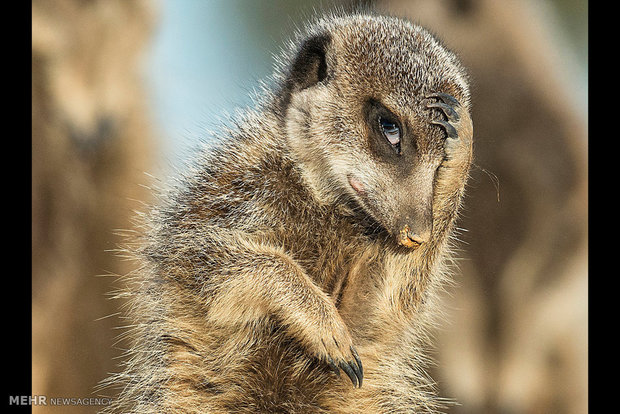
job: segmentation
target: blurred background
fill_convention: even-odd
[[[230,0],[32,0],[32,394],[53,397],[83,398],[110,394],[109,390],[94,391],[97,384],[117,369],[123,345],[120,327],[129,323],[118,316],[121,300],[109,300],[117,286],[115,275],[130,271],[134,264],[113,254],[121,241],[120,230],[133,231],[133,212],[152,200],[146,186],[175,174],[198,141],[209,139],[208,131],[217,128],[219,117],[249,104],[257,84],[271,73],[274,53],[312,13],[341,5],[349,7],[356,1]],[[448,317],[437,333],[433,375],[442,396],[458,401],[449,413],[584,413],[588,412],[587,135],[587,36],[588,6],[585,0],[379,0],[362,2],[374,9],[406,17],[427,27],[460,55],[472,78],[475,160],[461,221],[460,272],[443,300]],[[77,406],[36,406],[32,412],[93,413],[99,407]]]

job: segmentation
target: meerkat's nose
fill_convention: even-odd
[[[409,226],[405,225],[400,231],[400,235],[399,242],[404,246],[410,248],[416,248],[429,240],[430,236],[430,230],[419,231],[415,231],[411,230]]]
[[[424,234],[421,234],[410,232],[407,235],[408,239],[414,242],[414,243],[421,244],[425,243],[428,239],[429,235],[428,233]]]

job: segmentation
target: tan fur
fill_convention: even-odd
[[[135,340],[125,372],[112,379],[125,387],[114,408],[120,412],[243,412],[340,413],[381,412],[433,412],[441,405],[425,372],[427,329],[437,311],[432,308],[436,291],[446,278],[448,244],[472,159],[472,133],[466,77],[456,58],[425,30],[406,21],[382,16],[345,15],[322,18],[306,29],[283,55],[270,92],[266,88],[263,100],[218,139],[218,145],[198,155],[193,169],[161,197],[162,203],[147,215],[145,234],[135,253],[143,265],[128,281]],[[397,156],[382,137],[375,134],[376,119],[365,115],[379,101],[402,121],[402,152]],[[459,136],[446,136],[447,130],[433,122],[444,120],[442,112],[426,105],[438,102],[438,92],[454,95],[459,121],[452,122]],[[428,232],[428,239],[409,249],[398,243],[403,226]],[[363,385],[355,388],[339,368],[359,367],[355,361],[357,354],[363,363]]]

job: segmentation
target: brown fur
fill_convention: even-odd
[[[162,203],[146,215],[144,236],[135,252],[143,266],[128,281],[135,340],[125,372],[112,379],[126,386],[114,408],[120,412],[235,412],[348,413],[371,412],[432,412],[441,406],[425,373],[427,328],[439,310],[433,308],[435,292],[446,278],[448,246],[472,157],[472,128],[469,113],[469,93],[464,72],[456,58],[424,30],[403,20],[377,16],[329,16],[310,26],[281,58],[273,89],[233,127],[223,133],[216,146],[199,154],[193,168],[161,196]],[[398,156],[373,135],[374,121],[364,118],[371,98],[390,109],[402,123],[402,153]],[[453,122],[459,136],[446,138],[446,130],[432,122],[443,120],[441,111],[428,107],[437,92],[450,93],[462,104],[455,106],[461,120]],[[356,349],[363,364],[363,386],[355,388],[344,373],[329,367],[355,365]],[[404,248],[399,237],[404,226],[428,237],[416,248]]]

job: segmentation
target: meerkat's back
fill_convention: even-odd
[[[162,195],[162,202],[146,215],[144,236],[134,253],[143,266],[128,278],[134,343],[124,372],[115,377],[125,388],[111,410],[137,412],[288,412],[292,413],[431,412],[440,406],[424,370],[426,329],[434,314],[434,293],[446,277],[444,264],[472,158],[472,135],[467,78],[457,58],[424,29],[398,18],[359,14],[324,17],[313,23],[291,43],[261,101],[221,134],[216,145],[198,156],[194,168],[181,178],[179,186]]]

